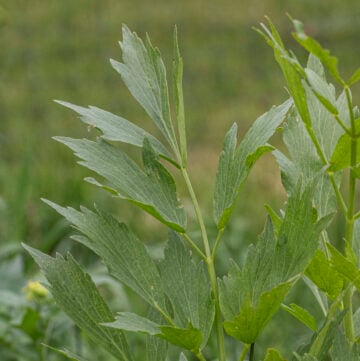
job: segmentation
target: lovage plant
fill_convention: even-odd
[[[78,210],[46,202],[68,220],[80,234],[73,236],[74,240],[88,247],[100,257],[113,277],[130,289],[148,305],[148,313],[138,314],[123,309],[114,315],[91,279],[71,255],[51,257],[24,245],[47,277],[49,289],[59,305],[78,326],[116,359],[122,361],[135,361],[138,354],[129,345],[129,333],[146,334],[146,344],[139,360],[158,361],[169,360],[168,351],[177,352],[177,360],[255,360],[255,346],[263,330],[281,307],[312,331],[313,336],[293,353],[293,360],[312,361],[333,360],[359,360],[360,313],[354,295],[360,289],[359,250],[359,224],[360,212],[356,210],[356,184],[360,174],[360,112],[353,102],[350,86],[360,80],[360,69],[345,82],[338,70],[337,60],[314,39],[306,35],[300,22],[294,20],[294,38],[309,54],[306,67],[286,48],[272,23],[258,30],[273,49],[286,81],[290,98],[258,118],[238,145],[236,123],[226,134],[216,176],[213,209],[218,236],[210,240],[201,209],[187,169],[187,151],[182,83],[183,68],[175,30],[172,103],[169,94],[165,67],[157,48],[153,47],[148,37],[143,41],[124,25],[121,46],[124,61],[110,61],[131,93],[158,127],[164,137],[160,140],[127,120],[95,107],[85,108],[65,102],[58,102],[76,111],[83,122],[97,128],[102,135],[96,140],[56,137],[58,141],[72,149],[82,164],[106,180],[86,179],[121,200],[125,200],[149,213],[168,228],[169,234],[163,258],[159,261],[152,259],[146,247],[125,224],[98,208],[91,210],[83,207]],[[216,270],[218,250],[226,240],[222,237],[252,166],[264,152],[272,152],[278,162],[288,199],[280,213],[267,206],[268,217],[263,233],[255,243],[249,247],[245,261],[241,265],[238,259],[230,261],[227,275],[219,279]],[[300,279],[311,290],[322,311],[322,319],[317,321],[310,311],[297,304],[286,305],[286,296]],[[201,235],[202,243],[190,237],[184,208],[179,200],[173,176],[182,177],[192,201]],[[338,210],[345,219],[345,233],[341,239],[327,231]],[[141,148],[143,166],[139,165],[117,146],[117,141]],[[276,130],[281,130],[288,153],[283,153],[267,143]],[[257,355],[256,360],[285,361],[278,350],[269,348],[265,355]],[[83,360],[82,356],[65,349],[58,351],[74,360]],[[243,346],[231,351],[226,347],[230,338]],[[337,89],[326,80],[326,73],[336,81]],[[216,347],[208,347],[214,337]]]

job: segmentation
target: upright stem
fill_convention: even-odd
[[[351,125],[351,134],[352,132],[351,145],[350,172],[349,177],[349,187],[348,210],[346,217],[346,225],[345,236],[349,246],[351,250],[352,249],[354,234],[354,212],[355,198],[356,182],[356,178],[353,172],[353,167],[356,166],[357,146],[355,119],[352,107],[352,103],[349,88],[346,86],[345,91],[349,110]],[[354,341],[353,309],[352,304],[353,291],[353,287],[348,287],[344,296],[344,305],[347,310],[345,318],[345,332],[347,336],[350,341]]]
[[[250,347],[250,350],[249,361],[254,361],[255,347],[255,343],[252,343]]]
[[[206,262],[211,285],[213,297],[215,302],[215,321],[216,325],[217,341],[219,353],[219,361],[226,361],[223,327],[222,326],[222,318],[220,309],[219,298],[216,275],[214,264],[214,260],[210,250],[210,246],[205,225],[198,202],[188,174],[186,168],[182,167],[181,170],[191,198],[193,203],[194,208],[199,224],[201,231],[202,237],[206,258]]]

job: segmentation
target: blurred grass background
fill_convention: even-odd
[[[13,0],[0,3],[0,41],[2,52],[0,59],[1,172],[0,179],[3,211],[9,215],[7,225],[1,225],[2,236],[8,239],[19,239],[47,247],[54,238],[62,236],[58,218],[41,203],[40,197],[46,197],[62,204],[91,204],[94,200],[102,202],[106,196],[81,180],[88,172],[75,164],[74,157],[63,147],[50,139],[53,135],[88,136],[87,131],[71,112],[53,103],[51,99],[62,99],[81,105],[95,105],[118,114],[149,129],[150,121],[136,102],[132,99],[120,78],[109,65],[108,58],[120,59],[121,54],[116,42],[121,38],[121,24],[125,23],[140,34],[148,32],[170,67],[172,50],[172,32],[174,24],[178,24],[181,50],[184,60],[184,87],[190,151],[190,165],[207,211],[211,214],[211,200],[213,180],[224,134],[234,121],[238,122],[241,136],[256,117],[286,98],[283,79],[272,56],[272,52],[252,28],[264,20],[264,15],[271,16],[288,45],[298,50],[290,35],[291,25],[285,14],[289,13],[305,22],[307,30],[340,57],[340,68],[348,76],[359,63],[360,6],[358,0],[300,1],[269,0],[263,1],[158,1],[86,0],[70,1]],[[267,156],[255,169],[239,209],[247,214],[248,229],[257,234],[263,222],[263,203],[275,201],[280,206],[282,192],[275,163]]]
[[[62,146],[51,140],[52,136],[88,137],[89,133],[72,112],[53,103],[52,99],[59,99],[82,105],[94,105],[120,115],[156,133],[147,116],[129,94],[118,75],[110,66],[108,58],[122,59],[117,42],[121,37],[121,24],[125,23],[139,34],[149,33],[153,43],[160,48],[167,64],[171,67],[173,26],[177,23],[181,50],[184,61],[184,89],[190,153],[189,165],[205,211],[210,218],[214,176],[224,134],[235,120],[238,124],[241,137],[253,121],[272,105],[281,103],[286,97],[283,78],[273,58],[272,51],[252,28],[264,20],[264,14],[271,17],[288,46],[303,55],[291,37],[291,25],[285,13],[304,21],[307,31],[340,58],[340,70],[348,77],[360,64],[360,4],[358,0],[267,0],[263,1],[205,0],[178,1],[68,0],[9,0],[0,2],[0,115],[1,119],[0,144],[1,155],[0,166],[1,211],[0,242],[24,241],[50,252],[63,240],[62,249],[71,247],[67,241],[68,227],[58,216],[40,201],[40,197],[45,197],[63,205],[91,205],[96,202],[116,212],[136,229],[143,240],[150,241],[161,239],[166,233],[152,219],[115,200],[82,181],[89,172],[77,165],[72,154]],[[228,241],[227,252],[223,257],[225,263],[229,254],[236,255],[243,245],[253,242],[261,230],[265,219],[264,203],[271,203],[275,209],[282,205],[284,197],[277,168],[273,159],[268,154],[255,167],[243,194],[227,236]],[[360,88],[354,88],[354,96],[359,98]]]

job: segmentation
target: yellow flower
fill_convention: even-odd
[[[41,285],[41,283],[37,281],[29,281],[25,287],[23,289],[24,294],[25,292],[26,299],[30,301],[35,299],[38,300],[45,298],[48,294],[49,292],[45,287]]]

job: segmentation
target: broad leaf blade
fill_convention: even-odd
[[[169,105],[169,99],[165,67],[160,55],[159,50],[151,45],[150,41],[147,37],[145,43],[133,32],[132,32],[123,24],[123,39],[120,45],[122,50],[123,60],[123,64],[111,59],[111,63],[115,70],[120,73],[124,82],[133,96],[145,110],[152,119],[168,141],[174,151],[178,148],[174,130],[171,121]]]
[[[205,344],[210,334],[214,317],[214,304],[211,295],[210,286],[206,274],[203,262],[195,264],[191,258],[189,251],[186,249],[181,240],[175,233],[171,232],[169,238],[168,246],[165,250],[165,259],[159,264],[161,276],[164,286],[164,290],[173,306],[175,318],[175,322],[182,327],[186,327],[190,324],[201,331],[204,344]]]
[[[165,158],[171,158],[171,156],[163,144],[150,134],[141,128],[121,117],[104,110],[91,106],[87,108],[66,102],[57,100],[56,102],[74,111],[79,114],[81,120],[90,127],[99,129],[102,133],[102,138],[111,141],[117,141],[133,145],[138,147],[142,147],[145,138],[149,139],[152,146],[157,153]]]
[[[44,273],[50,285],[50,290],[57,303],[70,318],[96,342],[121,361],[132,361],[125,337],[121,331],[107,329],[99,325],[100,323],[113,321],[114,317],[88,274],[86,274],[69,254],[67,258],[57,255],[55,259],[46,255],[41,252],[26,245],[23,245],[38,264]]]
[[[285,283],[261,295],[256,305],[251,304],[249,300],[245,300],[239,314],[234,319],[224,321],[224,328],[229,335],[247,344],[250,344],[255,342],[261,332],[279,308],[281,303],[291,287],[291,283]]]
[[[333,153],[330,160],[331,166],[330,171],[336,172],[346,168],[350,167],[351,163],[351,146],[352,140],[350,136],[346,133],[339,138]],[[359,138],[357,138],[356,143],[357,143],[356,164],[360,162]],[[360,119],[356,119],[355,124],[356,132],[360,132]]]
[[[156,156],[151,147],[148,141],[145,141],[143,151],[147,174],[120,149],[103,141],[95,142],[84,139],[76,139],[57,137],[55,139],[68,146],[82,161],[79,163],[94,171],[108,180],[119,193],[120,196],[139,206],[171,228],[181,232],[185,230],[186,219],[184,210],[180,206],[177,197],[175,183],[171,176],[163,166],[156,160]]]
[[[141,241],[130,231],[124,223],[120,223],[113,217],[98,209],[94,212],[84,207],[79,211],[69,207],[67,208],[61,207],[51,202],[46,201],[49,205],[62,215],[82,233],[87,237],[83,237],[75,236],[74,239],[88,247],[98,255],[106,265],[113,276],[132,289],[152,306],[156,303],[164,308],[165,300],[162,284],[158,270],[154,262],[150,257]]]
[[[189,325],[189,327],[185,328],[180,328],[169,326],[160,326],[162,333],[159,337],[160,337],[173,344],[187,350],[197,353],[200,349],[203,343],[203,339],[200,330]]]
[[[280,125],[284,120],[292,104],[290,100],[277,107],[274,107],[268,112],[258,118],[246,134],[236,151],[235,152],[236,142],[236,134],[237,128],[235,124],[227,134],[225,138],[223,151],[220,156],[215,186],[214,203],[214,214],[216,223],[219,229],[224,228],[230,217],[236,200],[253,164],[264,152],[272,150],[266,143]]]

